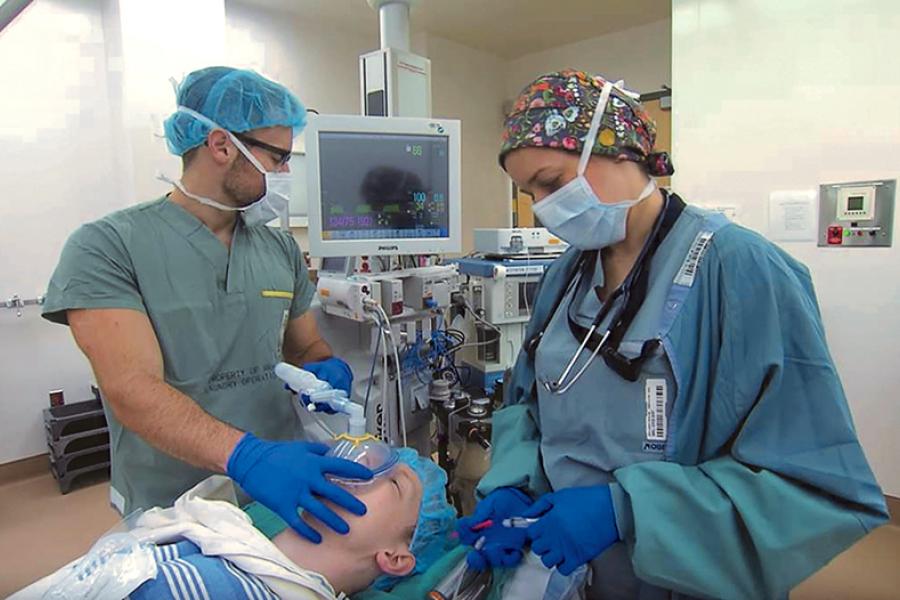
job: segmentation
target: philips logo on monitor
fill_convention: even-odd
[[[399,246],[395,245],[379,245],[378,248],[379,251],[395,251],[399,250]]]

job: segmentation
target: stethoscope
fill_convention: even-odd
[[[653,354],[660,343],[659,339],[646,340],[638,358],[629,359],[618,352],[618,347],[645,299],[649,285],[649,267],[654,255],[685,207],[684,202],[676,195],[663,191],[665,204],[632,269],[622,284],[613,291],[599,309],[589,328],[585,328],[576,322],[571,313],[572,304],[577,294],[572,293],[586,277],[590,277],[596,267],[598,251],[582,252],[567,286],[555,305],[559,305],[563,298],[568,295],[567,318],[570,330],[576,339],[581,338],[581,343],[556,381],[546,379],[539,381],[547,391],[555,395],[562,395],[569,391],[582,376],[601,352],[608,366],[627,381],[636,381],[639,377],[643,363]],[[549,311],[548,318],[537,334],[525,342],[524,348],[533,359],[553,312]],[[586,362],[572,375],[580,359],[590,345],[592,350]],[[617,304],[618,309],[601,335],[602,325]]]

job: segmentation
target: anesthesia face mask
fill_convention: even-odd
[[[345,434],[340,434],[333,439],[334,444],[326,454],[326,456],[344,459],[363,465],[372,471],[374,477],[370,480],[362,480],[345,478],[329,475],[329,479],[340,485],[347,486],[357,486],[370,485],[390,474],[399,462],[400,457],[397,450],[369,433],[363,436],[352,436]]]

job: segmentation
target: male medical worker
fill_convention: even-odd
[[[288,395],[272,370],[281,358],[305,368],[335,386],[349,391],[353,376],[346,362],[334,357],[308,310],[314,292],[300,250],[290,234],[265,225],[288,209],[288,166],[293,140],[305,126],[306,110],[290,90],[251,71],[211,66],[189,74],[177,89],[177,110],[164,122],[168,149],[183,159],[183,175],[166,196],[122,210],[80,227],[67,241],[48,288],[44,317],[69,326],[79,347],[90,361],[103,394],[111,438],[113,504],[122,513],[153,506],[165,506],[213,472],[227,473],[251,496],[274,511],[306,537],[317,542],[321,535],[298,516],[298,506],[337,532],[348,532],[347,523],[321,501],[326,499],[360,516],[366,505],[326,479],[326,473],[366,479],[372,476],[366,467],[324,456],[325,446],[296,441],[300,428]]]

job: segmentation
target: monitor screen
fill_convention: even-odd
[[[337,272],[344,273],[347,269],[347,263],[348,257],[327,257],[322,259],[320,271],[327,272]]]
[[[322,239],[354,241],[408,238],[446,238],[450,236],[450,213],[448,204],[450,193],[449,139],[445,136],[364,132],[331,132],[321,131],[318,140]]]

